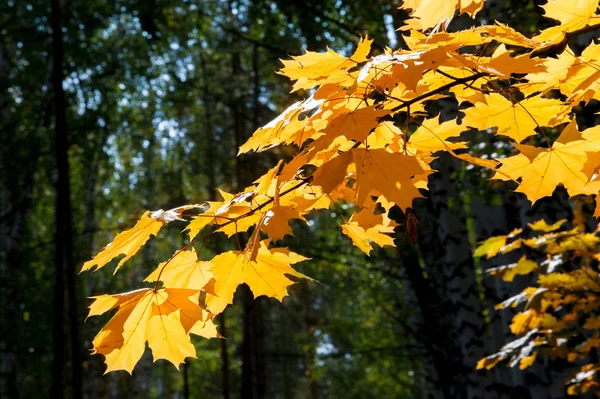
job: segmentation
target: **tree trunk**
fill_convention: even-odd
[[[80,254],[80,259],[89,259],[95,254],[95,235],[97,227],[96,216],[97,179],[104,146],[109,135],[107,125],[99,134],[98,141],[94,143],[84,162],[85,200],[85,212],[83,230],[83,236],[85,240],[85,246]],[[106,379],[103,375],[105,368],[104,362],[101,356],[87,355],[83,362],[86,364],[83,388],[83,394],[86,399],[102,398],[106,397],[108,385]],[[103,291],[103,274],[86,273],[85,297],[90,297]],[[101,329],[103,323],[97,318],[91,318],[85,322],[87,330],[95,333]]]
[[[441,324],[439,315],[443,314],[441,301],[429,278],[426,278],[420,265],[417,251],[404,250],[401,255],[402,265],[416,299],[422,318],[423,343],[428,357],[433,367],[429,371],[434,375],[428,375],[429,389],[429,398],[440,398],[449,399],[454,397],[454,374],[457,370],[455,357],[452,350],[452,343],[449,338],[447,328]]]
[[[434,167],[438,172],[429,177],[429,190],[428,199],[415,201],[416,212],[420,222],[420,245],[424,250],[422,254],[427,272],[439,297],[444,299],[442,306],[442,324],[448,335],[454,366],[453,396],[468,398],[495,398],[496,394],[493,389],[493,381],[490,374],[475,369],[477,361],[486,354],[486,325],[483,316],[483,304],[480,299],[475,267],[468,237],[465,214],[462,201],[455,190],[456,183],[452,178],[453,173],[460,168],[460,162],[443,153]]]
[[[70,183],[68,149],[68,130],[66,118],[67,106],[63,85],[64,71],[63,72],[64,46],[62,35],[62,12],[59,0],[51,0],[51,16],[53,59],[53,66],[52,83],[54,95],[55,137],[55,157],[57,171],[56,188],[55,223],[55,281],[53,335],[53,379],[51,395],[56,398],[63,397],[64,391],[63,373],[64,369],[64,327],[65,287],[67,291],[69,322],[71,362],[71,383],[72,397],[78,398],[82,397],[81,380],[81,359],[79,335],[79,321],[77,315],[77,300],[75,274],[72,250],[72,213],[70,194]]]

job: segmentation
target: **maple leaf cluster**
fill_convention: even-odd
[[[521,337],[505,345],[499,352],[480,360],[476,367],[490,369],[501,362],[524,369],[532,365],[539,354],[548,355],[552,358],[561,358],[577,364],[578,370],[566,381],[568,394],[574,395],[590,391],[600,396],[600,386],[595,377],[600,368],[592,353],[600,344],[600,277],[598,264],[599,258],[600,229],[590,233],[586,232],[584,226],[577,226],[571,229],[563,228],[567,221],[564,219],[550,225],[543,220],[529,224],[526,232],[519,228],[507,235],[492,237],[482,243],[474,255],[493,257],[521,249],[525,254],[517,262],[489,269],[488,272],[509,282],[519,275],[531,275],[537,277],[537,284],[497,305],[496,309],[523,307],[513,318],[510,327],[511,332]]]
[[[260,129],[240,148],[240,153],[267,151],[280,146],[294,147],[297,153],[287,164],[282,161],[237,195],[221,191],[222,200],[180,207],[167,211],[146,212],[132,229],[121,233],[93,259],[85,263],[82,270],[102,268],[115,257],[125,254],[117,269],[167,223],[184,223],[190,241],[146,278],[155,287],[125,294],[95,296],[90,316],[118,308],[116,314],[94,340],[94,352],[105,355],[108,370],[132,370],[148,341],[155,358],[165,358],[177,366],[186,358],[196,355],[190,343],[190,334],[219,337],[212,319],[231,303],[237,287],[245,282],[256,296],[264,295],[282,300],[294,278],[307,278],[292,267],[307,258],[273,244],[292,232],[289,222],[293,219],[306,222],[310,213],[342,202],[354,205],[354,213],[340,228],[356,247],[369,254],[374,246],[394,246],[391,234],[397,226],[388,214],[393,206],[409,213],[413,200],[425,194],[432,163],[442,150],[463,161],[493,171],[493,179],[518,182],[518,189],[532,202],[551,194],[558,185],[564,186],[570,195],[596,195],[600,189],[597,172],[600,165],[600,125],[581,131],[575,121],[573,108],[599,98],[600,45],[592,43],[579,56],[565,46],[571,37],[589,31],[599,24],[598,1],[580,0],[573,2],[551,0],[543,6],[545,16],[558,23],[530,38],[501,23],[446,33],[450,19],[459,12],[474,15],[483,8],[483,0],[410,0],[401,6],[413,12],[404,30],[407,49],[387,50],[371,57],[371,39],[362,38],[353,54],[346,56],[330,50],[323,53],[309,52],[285,61],[279,73],[294,81],[292,91],[302,90],[311,94],[290,106],[276,118]],[[473,145],[462,138],[467,130],[483,130],[511,143],[517,154],[504,159],[485,159],[468,152]],[[222,233],[231,238],[245,231],[251,235],[246,245],[201,261],[197,255],[214,234]],[[460,105],[461,118],[443,121],[428,112],[430,103],[446,98]],[[497,273],[507,279],[536,270],[539,266],[526,259]],[[510,236],[487,242],[479,249],[489,256],[517,242]],[[554,143],[548,140],[549,132],[561,131]],[[202,210],[199,214],[183,213],[187,210]]]

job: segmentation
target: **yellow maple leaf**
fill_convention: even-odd
[[[545,219],[541,219],[533,223],[528,223],[528,225],[532,230],[536,231],[540,231],[548,233],[559,229],[566,221],[566,219],[562,219],[550,225],[546,223]]]
[[[446,27],[454,15],[455,9],[460,0],[421,0],[410,5],[411,8],[416,7],[411,15],[412,18],[405,21],[407,25],[401,28],[404,30],[412,29],[419,30],[426,30],[440,24]],[[407,8],[408,4],[403,4],[403,8]]]
[[[199,291],[186,289],[163,289],[156,291],[149,289],[142,289],[130,293],[115,295],[104,295],[91,298],[96,301],[90,306],[89,316],[99,315],[109,310],[118,308],[117,312],[93,340],[94,352],[104,355],[107,366],[106,373],[116,370],[125,370],[130,373],[144,353],[146,341],[152,349],[154,360],[166,359],[177,367],[188,357],[195,357],[195,350],[188,334],[197,322],[203,325],[210,319],[209,314],[197,304]]]
[[[477,257],[481,257],[485,255],[488,258],[494,257],[499,253],[504,253],[517,248],[517,245],[520,245],[520,239],[515,241],[507,246],[507,241],[509,238],[513,238],[521,234],[523,230],[519,228],[514,230],[508,235],[500,235],[491,237],[481,243],[479,247],[474,252],[473,256]]]
[[[425,172],[416,157],[402,154],[389,152],[385,149],[373,149],[357,148],[339,155],[322,165],[314,174],[314,184],[320,186],[325,193],[330,193],[340,186],[347,176],[347,171],[351,169],[355,170],[351,177],[355,180],[352,201],[360,207],[368,207],[372,204],[371,196],[383,195],[387,200],[393,202],[403,209],[411,207],[413,199],[421,196],[412,178]]]
[[[385,148],[388,146],[393,145],[395,149],[402,149],[404,146],[404,134],[392,121],[384,121],[379,124],[368,137],[365,143],[368,149],[378,149]]]
[[[200,261],[195,250],[191,249],[184,251],[180,251],[169,261],[160,263],[155,271],[147,277],[144,281],[149,282],[153,282],[160,278],[165,288],[186,288],[199,290],[203,289],[213,276],[210,270],[212,266],[210,262]]]
[[[501,277],[504,281],[511,282],[513,281],[515,276],[520,275],[525,275],[530,273],[538,269],[538,265],[535,261],[529,260],[524,256],[519,259],[517,263],[507,265],[488,269],[488,272],[494,276]]]
[[[295,144],[299,146],[304,142],[309,139],[316,133],[311,124],[311,118],[300,118],[307,113],[316,109],[323,104],[323,100],[317,100],[310,96],[306,101],[294,103],[273,120],[264,126],[257,129],[253,134],[239,149],[239,154],[255,151],[259,152],[273,148],[281,144]]]
[[[289,206],[283,206],[279,205],[273,207],[266,212],[264,222],[261,227],[261,230],[268,234],[273,241],[283,239],[285,235],[293,235],[291,227],[289,225],[289,221],[292,219],[298,219],[305,220],[295,207]]]
[[[572,81],[572,75],[574,72],[574,68],[579,68],[574,65],[578,59],[572,54],[570,50],[565,50],[555,58],[548,58],[543,60],[545,71],[528,74],[526,77],[529,84],[535,84],[534,88],[538,91],[545,92],[554,89],[559,88],[563,94],[570,95],[576,85]]]
[[[318,168],[313,174],[313,183],[316,185],[321,187],[324,192],[328,194],[330,193],[343,182],[347,174],[348,165],[352,162],[352,153],[348,151],[333,157]]]
[[[413,30],[409,31],[409,36],[404,36],[406,43],[411,50],[419,50],[428,49],[434,47],[446,47],[450,49],[456,46],[472,46],[484,44],[496,41],[504,44],[530,48],[538,47],[540,43],[528,38],[519,32],[508,26],[496,21],[494,25],[486,25],[478,27],[450,33],[442,32],[437,32],[426,35],[421,32]]]
[[[372,129],[379,125],[379,118],[390,113],[390,110],[378,109],[372,106],[358,106],[350,109],[345,107],[337,110],[335,114],[336,116],[328,125],[324,132],[336,136],[343,135],[348,139],[359,141],[364,141],[367,137]]]
[[[302,89],[306,90],[311,89],[317,86],[332,83],[350,86],[355,79],[348,74],[347,70],[366,60],[372,41],[362,37],[355,52],[350,58],[346,57],[329,49],[323,53],[307,51],[304,55],[300,56],[292,57],[292,60],[282,60],[283,67],[278,73],[286,76],[291,79],[296,81],[293,87],[292,92]]]
[[[290,267],[294,264],[308,259],[285,248],[268,248],[268,241],[261,241],[254,261],[250,261],[248,251],[229,251],[216,256],[210,261],[213,265],[212,272],[215,277],[214,296],[207,297],[207,307],[210,312],[216,314],[221,312],[228,304],[232,303],[234,294],[239,285],[245,283],[249,286],[256,298],[263,295],[275,298],[281,301],[287,294],[287,287],[294,283],[286,275],[302,278],[309,278]]]
[[[266,173],[254,182],[256,186],[255,190],[257,193],[266,195],[270,197],[274,197],[275,191],[279,189],[279,182],[277,177],[283,161],[281,159],[277,164]]]
[[[342,225],[342,232],[352,239],[353,244],[364,252],[369,255],[373,248],[370,242],[374,242],[380,246],[395,246],[393,238],[386,234],[394,233],[395,223],[384,213],[375,214],[378,205],[374,202],[370,207],[353,214],[349,221]]]
[[[523,370],[529,367],[534,363],[537,356],[537,352],[533,352],[531,355],[524,357],[520,360],[519,366],[520,370]]]
[[[447,121],[440,124],[438,118],[432,118],[424,120],[410,137],[406,147],[419,152],[432,153],[442,150],[452,150],[466,148],[465,142],[451,142],[447,139],[454,137],[458,137],[462,132],[466,130],[464,126],[456,124],[456,121]]]
[[[522,334],[532,329],[539,328],[545,329],[554,327],[558,321],[553,315],[543,312],[538,312],[532,309],[529,309],[514,316],[510,326],[511,332],[514,334]]]
[[[521,183],[515,191],[524,193],[532,203],[545,196],[551,196],[555,188],[560,184],[564,186],[571,196],[597,191],[597,184],[588,185],[588,177],[582,172],[587,158],[586,151],[597,149],[600,142],[594,133],[584,136],[579,133],[575,120],[566,126],[561,135],[550,148],[543,148],[524,145],[515,145],[522,153],[502,160],[502,164],[494,178],[507,181],[507,176],[514,180],[521,179]]]
[[[491,237],[484,241],[474,252],[473,256],[478,257],[484,256],[484,255],[488,258],[493,257],[498,254],[501,248],[505,246],[509,235],[500,235]]]
[[[561,27],[564,31],[569,32],[585,27],[589,24],[592,25],[600,24],[600,18],[596,13],[598,6],[598,0],[571,0],[567,1],[561,0],[548,0],[547,3],[541,6],[544,10],[544,16],[561,22]]]
[[[358,148],[352,151],[353,161],[356,167],[356,194],[355,203],[360,206],[369,206],[371,202],[370,196],[378,193],[382,195],[389,201],[393,202],[404,210],[412,205],[412,199],[422,197],[412,180],[413,176],[423,173],[424,171],[415,157],[402,154],[388,152],[384,149],[367,150],[367,149]]]
[[[580,84],[573,88],[572,94],[568,97],[567,101],[573,105],[570,106],[578,105],[581,101],[586,103],[593,99],[599,99],[598,91],[600,90],[600,73],[597,66],[593,66],[592,71],[586,69],[586,72],[592,72],[588,75],[579,75],[584,77]],[[554,118],[557,120],[570,111],[570,107],[565,107],[562,112],[557,114]]]
[[[514,104],[500,94],[493,93],[486,96],[486,103],[477,103],[474,107],[464,110],[465,113],[464,124],[482,130],[497,126],[497,134],[508,136],[519,143],[529,136],[536,134],[534,129],[539,126],[554,126],[561,121],[555,121],[551,123],[551,119],[564,108],[560,100],[540,98],[539,96],[526,99],[520,102]]]
[[[576,235],[565,238],[559,242],[555,241],[550,243],[545,250],[550,254],[557,253],[562,253],[571,250],[577,250],[587,252],[596,250],[598,242],[600,242],[600,238],[598,238],[595,234],[589,233],[581,233]]]
[[[161,314],[150,317],[148,321],[147,332],[147,340],[149,346],[152,350],[154,361],[160,359],[164,359],[172,363],[178,368],[180,364],[184,362],[186,357],[195,357],[195,349],[190,339],[189,335],[185,334],[183,327],[180,320],[180,310],[164,315]]]
[[[476,366],[477,371],[478,370],[483,369],[490,370],[500,362],[504,359],[500,356],[489,356],[479,360]]]
[[[434,27],[440,24],[446,28],[454,15],[456,9],[460,14],[467,13],[473,17],[484,7],[484,0],[412,0],[410,1],[403,1],[401,8],[413,10],[412,18],[406,21],[407,26],[400,29],[405,30],[409,29],[424,30]]]
[[[237,233],[245,231],[258,222],[260,215],[256,213],[252,214],[252,207],[250,202],[254,196],[254,191],[246,192],[235,195],[219,190],[225,201],[207,202],[209,208],[201,214],[194,217],[184,230],[187,230],[191,240],[203,229],[209,225],[227,225],[218,230],[224,233],[229,237]]]
[[[497,48],[492,57],[487,57],[475,56],[467,54],[453,53],[452,57],[465,66],[472,69],[481,71],[504,78],[507,78],[514,74],[541,72],[544,71],[543,60],[535,58],[531,58],[528,54],[513,57],[503,44]]]
[[[84,263],[81,272],[91,269],[96,266],[95,271],[103,267],[114,258],[123,254],[126,256],[120,260],[114,272],[115,272],[130,258],[136,254],[140,247],[144,245],[151,235],[156,236],[165,223],[158,219],[153,218],[150,211],[146,211],[134,227],[129,230],[119,233],[114,240],[92,259]]]
[[[600,23],[596,10],[599,3],[595,0],[574,0],[570,1],[554,0],[550,0],[542,6],[545,12],[544,16],[555,20],[560,21],[560,25],[547,28],[543,30],[531,39],[542,43],[543,46],[548,46],[564,40],[566,33],[575,31],[583,28],[589,25],[594,26]]]

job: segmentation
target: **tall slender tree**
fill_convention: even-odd
[[[69,155],[69,143],[67,119],[67,103],[63,85],[64,75],[63,65],[64,61],[64,52],[62,14],[60,0],[51,0],[52,55],[53,59],[52,82],[54,101],[54,117],[56,177],[55,188],[56,192],[55,211],[55,281],[53,343],[53,384],[51,393],[53,397],[62,397],[64,393],[63,371],[64,367],[64,326],[63,319],[65,304],[65,288],[67,293],[68,303],[70,349],[71,357],[71,388],[73,397],[78,398],[82,396],[81,379],[81,360],[79,334],[79,321],[77,315],[77,296],[73,255],[72,210],[70,188]]]

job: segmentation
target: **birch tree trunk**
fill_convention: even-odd
[[[481,299],[469,241],[463,202],[456,190],[456,180],[452,177],[460,168],[461,162],[443,153],[433,166],[438,171],[429,177],[429,193],[427,199],[415,201],[415,208],[420,224],[420,247],[426,270],[432,281],[439,298],[442,299],[439,317],[443,328],[447,329],[448,339],[452,343],[451,352],[452,364],[457,368],[454,372],[454,397],[477,398],[493,398],[498,397],[493,387],[493,377],[484,371],[476,371],[476,362],[486,354],[486,325],[483,315],[484,307]]]

